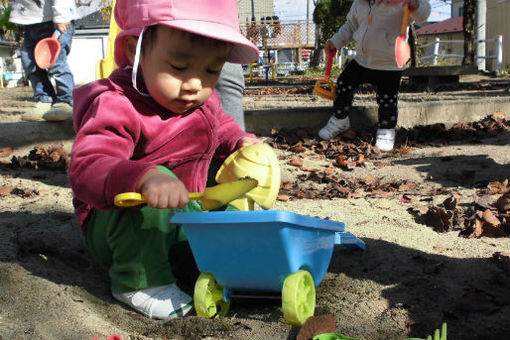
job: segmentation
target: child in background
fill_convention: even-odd
[[[72,110],[73,101],[74,79],[67,62],[67,57],[70,53],[72,37],[74,33],[74,21],[77,17],[75,0],[12,0],[11,5],[10,22],[23,26],[24,31],[23,44],[21,51],[21,59],[24,71],[33,89],[35,105],[31,110],[23,115],[22,119],[28,121],[62,121],[72,119],[73,109]],[[58,39],[61,46],[61,50],[55,64],[47,70],[40,69],[35,63],[34,50],[37,43],[44,38],[49,38],[54,32],[57,28],[62,34]],[[52,84],[50,78],[55,80],[56,90]]]
[[[376,136],[376,145],[382,151],[390,151],[394,148],[395,136],[395,128],[398,118],[398,98],[402,69],[397,66],[395,58],[395,40],[399,36],[403,17],[403,6],[408,5],[411,12],[411,19],[421,23],[428,18],[431,8],[428,0],[354,0],[345,22],[335,35],[327,41],[325,49],[334,52],[352,41],[356,41],[356,57],[349,62],[337,80],[336,97],[333,106],[334,113],[318,134],[321,139],[328,140],[334,137],[350,128],[349,113],[351,109],[355,92],[362,83],[370,83],[376,87],[376,100],[379,105],[378,114],[378,128]]]
[[[168,258],[173,246],[186,240],[181,228],[167,224],[168,214],[175,211],[200,211],[199,204],[188,199],[188,191],[199,192],[205,189],[210,164],[213,157],[223,159],[238,148],[259,142],[254,135],[245,133],[237,123],[222,111],[218,94],[214,89],[225,62],[249,64],[257,59],[258,49],[239,32],[237,5],[236,0],[193,0],[179,1],[157,0],[117,0],[114,11],[116,20],[122,30],[115,40],[115,61],[119,67],[109,78],[90,83],[75,90],[74,127],[77,134],[73,147],[69,176],[74,195],[74,205],[88,247],[93,257],[109,268],[112,292],[115,299],[152,318],[165,319],[184,315],[191,309],[192,298],[178,287]],[[131,191],[139,192],[147,198],[147,206],[122,209],[114,207],[114,195]]]

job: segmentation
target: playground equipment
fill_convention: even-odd
[[[117,24],[115,19],[113,10],[115,6],[115,0],[113,0],[111,5],[112,10],[109,29],[107,53],[104,59],[98,61],[96,67],[96,79],[107,78],[117,67],[114,57],[114,49],[115,39],[118,34],[122,31]]]

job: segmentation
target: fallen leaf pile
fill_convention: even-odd
[[[499,111],[477,122],[472,123],[460,122],[448,129],[442,124],[438,124],[423,126],[417,126],[410,130],[404,129],[399,129],[398,133],[400,141],[406,141],[408,146],[414,146],[418,147],[424,144],[447,144],[452,141],[466,140],[467,141],[478,142],[483,138],[492,137],[502,132],[510,130],[510,121],[506,121],[504,113]]]
[[[35,195],[39,195],[38,191],[34,189],[24,189],[16,187],[8,186],[0,186],[0,197],[4,197],[8,195],[13,195],[18,196],[22,198],[27,198],[31,197]]]
[[[42,168],[52,170],[67,170],[70,160],[69,156],[62,146],[53,145],[48,147],[37,146],[32,150],[30,152],[28,156],[19,157],[15,156],[12,157],[10,162],[1,161],[0,165],[1,165],[7,168],[28,168],[37,169]]]
[[[312,151],[336,162],[340,166],[347,169],[363,165],[364,160],[374,160],[391,157],[399,157],[413,152],[412,147],[418,148],[429,144],[445,145],[452,141],[465,140],[472,140],[477,143],[482,138],[492,137],[502,132],[510,131],[510,121],[506,121],[503,112],[497,112],[477,122],[471,123],[460,122],[448,130],[443,124],[437,124],[426,126],[419,126],[412,129],[398,129],[397,134],[396,149],[392,152],[382,154],[377,147],[372,145],[375,130],[357,132],[353,130],[346,131],[337,137],[327,141],[319,140],[309,129],[299,128],[288,130],[273,130],[269,142],[274,148],[291,151],[295,153],[302,153],[306,151]]]
[[[362,178],[350,178],[337,173],[333,169],[333,165],[332,164],[323,169],[308,169],[301,167],[302,173],[297,176],[297,180],[293,182],[282,182],[279,193],[278,200],[285,201],[292,199],[326,199],[339,198],[390,197],[398,194],[406,197],[411,194],[416,194],[433,196],[446,192],[446,189],[441,188],[425,189],[419,187],[416,183],[405,180],[390,182],[385,182],[380,178],[373,176]],[[292,158],[289,163],[293,164]]]
[[[298,86],[294,87],[263,87],[259,89],[249,90],[244,90],[244,95],[250,96],[271,95],[297,94],[311,94],[313,90],[313,86]]]
[[[470,139],[475,142],[480,139],[490,137],[502,132],[510,130],[510,125],[501,112],[497,112],[481,121],[469,124],[461,122],[448,130],[442,125],[419,127],[409,130],[402,129],[398,131],[400,145],[394,152],[382,154],[377,147],[372,145],[373,131],[363,131],[359,133],[350,130],[329,141],[323,141],[316,138],[308,129],[300,128],[289,130],[273,130],[271,138],[267,142],[275,148],[289,151],[294,154],[285,162],[301,170],[294,182],[283,182],[278,199],[282,201],[305,198],[312,199],[383,197],[400,196],[399,203],[412,203],[412,195],[431,196],[452,192],[451,197],[438,206],[411,208],[412,212],[425,224],[440,232],[456,230],[464,237],[502,237],[510,234],[510,195],[507,187],[508,181],[489,183],[485,189],[478,189],[478,199],[469,207],[459,207],[457,202],[460,198],[456,192],[443,187],[432,189],[420,188],[417,184],[404,181],[384,182],[379,178],[374,176],[360,179],[352,178],[340,174],[334,170],[338,168],[347,171],[364,166],[367,160],[380,167],[391,165],[391,161],[383,159],[390,157],[396,158],[413,152],[413,148],[420,147],[425,143],[445,145],[452,141]],[[326,160],[327,166],[311,169],[304,166],[306,158]],[[456,177],[460,181],[472,179],[474,173],[466,171]]]
[[[508,180],[501,182],[492,182],[484,189],[477,189],[477,197],[471,205],[461,207],[458,203],[461,197],[457,192],[453,191],[452,195],[438,205],[429,207],[424,206],[409,208],[409,211],[416,216],[418,221],[432,228],[438,232],[459,231],[459,235],[472,238],[487,237],[506,237],[510,235],[510,195],[508,187]]]

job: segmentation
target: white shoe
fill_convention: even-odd
[[[51,109],[52,105],[52,103],[42,102],[38,102],[24,114],[22,115],[21,119],[25,121],[43,121],[43,115],[44,115]]]
[[[69,120],[73,119],[73,107],[69,103],[63,102],[57,102],[52,105],[50,110],[41,117],[46,121],[53,122],[57,122]]]
[[[329,140],[333,138],[342,132],[347,131],[350,127],[350,122],[348,117],[342,119],[336,118],[333,114],[329,120],[327,124],[318,132],[319,137],[324,140]]]
[[[393,150],[394,145],[395,141],[395,129],[378,129],[376,135],[376,145],[381,151],[386,152]]]
[[[114,298],[128,305],[134,309],[150,318],[159,319],[170,319],[185,315],[192,309],[192,298],[184,292],[175,284],[143,289],[135,291],[123,293],[119,293],[111,292]]]

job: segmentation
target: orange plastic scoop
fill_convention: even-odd
[[[34,55],[35,61],[38,67],[42,69],[47,69],[51,67],[56,61],[59,55],[61,48],[58,38],[61,34],[57,28],[51,37],[40,40],[36,45],[34,51]]]
[[[329,100],[334,100],[336,95],[336,87],[330,79],[331,72],[332,62],[334,55],[334,53],[327,48],[325,49],[327,56],[327,62],[325,72],[325,77],[317,81],[314,88],[313,93],[316,95]]]
[[[402,25],[400,34],[397,38],[395,44],[395,56],[398,67],[402,67],[406,64],[410,57],[410,47],[407,41],[406,36],[406,32],[410,15],[410,11],[408,5],[406,4],[403,9],[404,10],[403,15]]]

